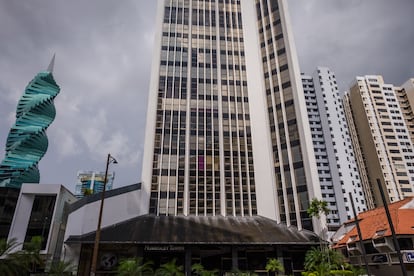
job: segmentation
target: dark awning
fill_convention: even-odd
[[[102,229],[101,234],[101,244],[131,243],[136,244],[241,244],[245,245],[298,244],[319,244],[319,237],[313,232],[305,230],[298,231],[296,227],[288,227],[284,224],[260,216],[248,217],[197,216],[165,216],[143,215]],[[70,236],[65,243],[93,243],[95,238],[95,231],[81,236]]]

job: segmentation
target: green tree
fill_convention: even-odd
[[[320,219],[322,214],[327,215],[328,215],[330,211],[328,207],[328,203],[327,202],[322,200],[318,200],[317,198],[313,198],[311,202],[309,207],[307,210],[308,215],[311,217],[315,217],[318,219]]]
[[[336,251],[330,249],[326,249],[322,250],[318,248],[313,248],[307,252],[305,258],[304,267],[307,272],[311,272],[316,273],[320,276],[330,275],[330,272],[334,270],[343,270],[344,265],[346,265],[344,258],[342,254]]]
[[[176,259],[174,259],[169,262],[163,264],[156,270],[155,275],[160,276],[183,276],[185,275],[183,271],[184,271],[183,266],[180,266],[176,264]]]
[[[15,238],[8,241],[5,239],[0,239],[0,258],[2,259],[9,254],[10,254],[11,251],[19,245],[16,240]]]
[[[19,258],[23,258],[26,263],[26,266],[30,272],[36,272],[37,265],[38,266],[44,265],[43,264],[43,260],[41,257],[40,252],[42,245],[42,237],[38,236],[35,236],[31,238],[30,242],[24,243],[23,250],[16,253],[16,254],[20,255]]]
[[[41,264],[43,261],[40,255],[40,251],[42,247],[42,243],[43,239],[41,236],[35,236],[31,238],[30,242],[24,244],[24,254],[25,254],[27,258],[28,256],[30,261],[36,264]]]
[[[87,188],[85,188],[82,190],[83,196],[88,196],[93,194],[93,189]]]
[[[269,272],[272,272],[276,274],[279,272],[284,272],[284,268],[282,263],[277,259],[276,258],[272,258],[270,259],[269,259],[266,265],[265,269],[268,273],[269,275]]]
[[[319,235],[320,239],[320,244],[321,250],[323,249],[322,242],[322,240],[326,240],[325,239],[324,233],[325,225],[322,225],[321,216],[322,215],[328,215],[330,211],[328,207],[328,203],[325,201],[314,198],[311,202],[309,207],[307,210],[307,212],[310,217],[314,217],[321,221],[320,222],[323,228]],[[329,258],[328,261],[329,263]]]
[[[24,243],[23,248],[25,249],[14,252],[13,251],[17,246],[22,245],[13,240],[8,242],[4,240],[0,240],[0,275],[6,275],[10,276],[17,275],[23,275],[29,272],[35,272],[38,265],[42,265],[43,263],[40,253],[42,238],[38,236],[34,236],[29,243]]]
[[[13,240],[8,241],[5,239],[0,239],[0,275],[18,275],[20,271],[23,271],[22,267],[23,266],[19,264],[17,259],[15,258],[13,253],[11,253],[16,247],[20,245],[20,244],[16,242],[16,239],[11,239]]]
[[[52,264],[49,270],[48,275],[59,276],[66,276],[73,275],[73,271],[75,270],[75,266],[70,262],[59,261]]]
[[[198,263],[192,265],[192,269],[193,275],[204,276],[213,276],[217,275],[218,271],[216,270],[210,271],[205,269],[202,264]]]
[[[134,276],[153,275],[153,262],[151,261],[144,262],[143,258],[141,257],[137,257],[139,258],[130,258],[121,260],[117,270],[118,275],[124,276],[128,276],[130,275]]]
[[[257,276],[258,274],[253,272],[245,271],[235,271],[230,274],[232,276]]]

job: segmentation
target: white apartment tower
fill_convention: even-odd
[[[260,215],[300,228],[312,229],[312,222],[306,211],[312,198],[321,198],[304,98],[294,44],[287,11],[287,0],[163,0],[158,3],[158,26],[159,34],[156,40],[147,118],[146,140],[142,175],[144,192],[148,193],[149,213],[158,215],[211,216],[251,216]]]
[[[413,196],[414,172],[414,158],[413,147],[407,127],[395,91],[399,89],[390,84],[385,84],[382,76],[367,76],[363,77],[357,77],[355,83],[351,88],[349,94],[343,99],[349,102],[345,105],[349,110],[350,118],[349,124],[352,124],[356,131],[353,139],[358,141],[361,156],[356,159],[364,163],[359,165],[366,168],[368,184],[366,187],[370,187],[365,192],[368,198],[372,198],[375,206],[381,206],[382,204],[377,183],[377,179],[379,179],[387,196],[387,201],[394,202],[409,196]]]
[[[366,207],[363,190],[361,186],[358,168],[356,163],[343,108],[334,73],[330,69],[323,67],[318,67],[313,74],[313,76],[302,75],[302,80],[310,125],[316,161],[323,200],[327,201],[330,213],[327,217],[327,223],[329,231],[334,231],[338,229],[341,224],[353,217],[352,208],[349,193],[351,193],[354,201],[357,212],[366,211]]]
[[[395,87],[395,92],[401,108],[402,113],[406,123],[412,143],[414,143],[414,111],[413,113],[414,105],[414,78],[411,78],[405,82],[401,87]]]

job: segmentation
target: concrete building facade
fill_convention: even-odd
[[[399,87],[395,87],[395,92],[401,108],[402,114],[406,123],[413,145],[414,143],[414,114],[413,110],[414,106],[414,78],[411,78]]]
[[[303,86],[312,136],[322,195],[323,200],[327,201],[330,213],[327,217],[327,223],[329,231],[334,231],[339,228],[341,224],[353,217],[351,201],[348,193],[352,193],[357,212],[366,211],[366,204],[352,145],[345,116],[334,73],[329,68],[323,67],[318,67],[313,74],[313,76],[302,75]]]
[[[406,275],[410,276],[414,274],[414,231],[412,227],[412,218],[414,215],[414,200],[411,196],[402,200],[388,205],[391,220],[393,224],[396,239],[399,249],[395,245],[390,225],[384,207],[380,207],[358,214],[359,225],[361,232],[361,237],[358,233],[354,219],[350,220],[343,224],[333,238],[334,242],[333,248],[343,254],[353,266],[364,268],[368,275],[388,276],[389,275],[405,275],[401,272],[404,265]],[[398,250],[401,255],[402,262],[400,263],[398,256]]]
[[[301,111],[306,109],[295,50],[290,28],[286,0],[164,0],[158,2],[157,29],[148,104],[146,135],[142,174],[142,185],[139,190],[140,203],[139,215],[103,227],[99,251],[97,271],[102,272],[108,269],[106,260],[131,256],[141,257],[154,263],[155,268],[173,259],[183,266],[187,276],[191,274],[191,266],[197,263],[223,274],[239,270],[263,272],[268,258],[278,258],[283,264],[287,274],[299,275],[303,270],[305,251],[321,242],[313,230],[320,231],[320,221],[310,219],[306,211],[312,198],[322,199],[307,115]],[[89,232],[69,231],[65,242],[74,252],[80,252],[78,275],[89,275],[94,233],[88,224]],[[73,219],[79,220],[82,216],[90,218],[93,211],[92,202],[74,211]],[[122,197],[122,193],[111,198],[116,203]],[[119,213],[119,218],[126,217],[121,210],[112,210]],[[114,260],[110,269],[116,269]]]
[[[8,238],[9,241],[13,239],[20,245],[12,249],[15,251],[22,250],[24,242],[30,242],[31,238],[37,236],[42,237],[42,242],[40,254],[46,262],[45,265],[48,266],[54,261],[59,261],[61,256],[61,250],[63,245],[65,229],[67,225],[68,207],[77,200],[75,196],[62,185],[48,184],[23,184],[21,188]]]
[[[387,202],[394,202],[409,196],[413,196],[414,170],[414,161],[413,147],[407,126],[404,119],[402,111],[395,92],[396,88],[390,84],[386,84],[381,76],[367,76],[363,77],[357,77],[355,83],[351,88],[347,97],[343,98],[348,101],[349,112],[352,116],[351,120],[356,130],[354,140],[358,139],[361,156],[357,160],[364,163],[358,166],[366,168],[369,189],[364,192],[372,199],[375,206],[381,206],[382,203],[377,184],[377,179],[379,179],[387,196]]]
[[[158,28],[160,32],[154,48],[160,51],[154,58],[147,119],[147,133],[142,174],[144,192],[148,193],[149,212],[158,215],[247,216],[261,215],[286,224],[308,229],[320,228],[318,223],[313,224],[306,212],[310,199],[321,196],[307,115],[299,111],[306,109],[287,8],[287,1],[184,1],[160,1],[158,9]]]

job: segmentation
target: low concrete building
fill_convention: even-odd
[[[63,186],[59,184],[23,184],[19,195],[12,223],[11,224],[8,240],[15,239],[19,245],[13,251],[21,250],[25,242],[29,242],[33,236],[42,236],[41,255],[46,259],[46,265],[50,264],[51,261],[60,259],[61,249],[62,248],[68,208],[69,204],[74,203],[77,199],[72,193]]]
[[[191,272],[191,264],[200,263],[208,269],[218,269],[220,273],[229,272],[237,269],[264,272],[265,265],[268,258],[278,258],[283,264],[287,273],[297,275],[302,271],[305,252],[313,246],[318,246],[320,242],[316,234],[307,230],[299,230],[295,227],[286,225],[261,216],[230,217],[216,216],[158,216],[148,213],[148,206],[143,206],[141,184],[135,184],[105,192],[105,199],[100,243],[98,257],[97,272],[101,275],[113,273],[122,258],[139,257],[153,261],[155,268],[164,263],[173,259],[177,259],[177,264],[184,266],[188,276]],[[65,261],[71,260],[78,268],[78,275],[89,275],[98,217],[100,194],[96,194],[79,200],[71,206],[65,238],[64,252],[63,256]]]
[[[382,207],[358,214],[358,219],[360,226],[362,239],[370,271],[374,275],[378,276],[401,275],[401,269],[396,249],[394,245],[392,235],[385,211],[386,210]],[[404,265],[409,275],[414,275],[414,198],[412,197],[390,204],[389,205],[390,214],[394,226]],[[365,267],[365,263],[362,249],[354,220],[351,220],[344,224],[333,237],[335,243],[334,247],[348,257],[351,264],[355,266]]]
[[[101,193],[97,193],[83,198],[79,200],[70,206],[68,212],[69,212],[67,225],[64,240],[66,244],[63,246],[62,259],[73,263],[76,267],[79,266],[82,247],[80,243],[66,243],[70,237],[76,237],[86,235],[90,233],[95,233],[97,228],[100,204],[101,202]],[[108,191],[106,191],[102,216],[101,228],[112,226],[135,217],[145,214],[148,210],[148,206],[142,206],[142,198],[141,183],[126,186]]]

